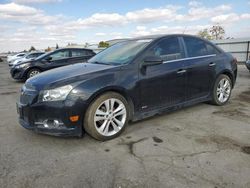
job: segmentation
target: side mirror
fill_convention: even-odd
[[[50,57],[46,57],[45,60],[45,61],[50,62],[52,59],[52,57],[48,56]]]
[[[143,66],[149,66],[158,65],[163,63],[163,61],[160,57],[156,56],[148,56],[144,58],[144,61]]]

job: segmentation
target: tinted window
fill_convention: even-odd
[[[31,55],[27,55],[26,58],[29,59],[33,57],[33,54],[29,54]]]
[[[16,56],[18,57],[22,57],[26,54],[20,54],[18,55]]]
[[[162,40],[152,48],[148,51],[147,56],[159,56],[161,57],[163,61],[167,61],[174,60],[178,59],[183,58],[182,53],[180,46],[179,41],[177,37],[169,37],[171,38],[164,39]]]
[[[85,50],[72,50],[72,57],[74,57],[85,56],[90,55],[89,51]]]
[[[208,43],[206,43],[206,46],[208,51],[208,55],[217,54],[219,54],[220,53],[218,49],[215,48],[215,47]]]
[[[69,50],[65,50],[63,51],[59,51],[54,53],[49,56],[49,57],[53,58],[50,60],[54,61],[52,60],[57,60],[66,58],[70,57],[69,54]]]
[[[141,39],[143,40],[137,39],[139,40],[132,40],[121,42],[119,42],[100,52],[88,61],[90,63],[97,63],[108,64],[117,65],[129,63],[132,59],[148,45],[152,40],[150,39]]]
[[[196,38],[188,37],[184,37],[184,41],[186,45],[187,52],[189,57],[193,57],[200,56],[208,55],[207,46],[206,48],[206,43],[202,40]]]
[[[25,57],[28,59],[34,58],[38,57],[44,53],[33,53],[35,54],[30,54],[27,56]]]

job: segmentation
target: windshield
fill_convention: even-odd
[[[128,63],[144,48],[152,41],[151,39],[147,39],[145,40],[132,40],[128,41],[120,42],[110,47],[99,53],[92,58],[87,62],[91,63],[102,64],[119,65]]]
[[[46,52],[48,53],[44,53],[36,58],[35,60],[43,59],[44,57],[53,52]]]

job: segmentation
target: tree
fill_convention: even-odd
[[[225,35],[225,31],[223,27],[217,24],[218,25],[215,25],[210,28],[210,32],[214,39],[218,40],[219,39],[223,39]]]
[[[207,30],[209,29],[205,29],[200,31],[199,31],[197,35],[208,40],[212,40],[213,38],[209,31]]]
[[[225,31],[223,27],[217,24],[218,25],[215,25],[208,29],[209,28],[204,29],[200,31],[199,31],[197,35],[201,37],[209,40],[213,40],[224,39],[225,33]]]
[[[89,47],[90,44],[86,42],[84,45],[85,48]]]
[[[98,47],[101,48],[105,48],[109,47],[109,43],[105,42],[106,41],[103,41],[99,42],[99,43]]]
[[[59,49],[59,47],[57,43],[56,45],[56,49]]]
[[[48,52],[52,50],[49,46],[48,48],[45,49],[45,52]]]
[[[29,52],[34,51],[36,50],[34,46],[31,46],[29,50]]]

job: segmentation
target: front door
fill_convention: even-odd
[[[185,94],[186,88],[185,89],[186,76],[186,72],[183,68],[183,63],[182,59],[184,58],[184,51],[181,45],[179,37],[168,37],[163,39],[162,39],[147,50],[144,56],[159,56],[163,60],[163,64],[145,67],[140,69],[140,93],[141,105],[142,111],[153,110],[151,109],[162,107],[169,107],[174,105],[180,103],[184,102],[185,98]]]
[[[49,56],[50,57],[50,61],[47,64],[47,69],[50,69],[59,67],[64,66],[69,64],[70,54],[70,50],[66,49],[67,50],[63,50],[57,51]]]

